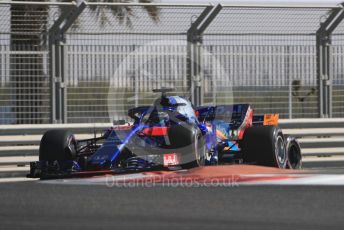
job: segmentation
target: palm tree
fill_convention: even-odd
[[[100,17],[102,18],[101,23],[105,23],[108,21],[104,9],[110,9],[113,15],[121,24],[126,23],[127,27],[132,27],[132,24],[131,17],[134,16],[133,9],[129,6],[107,6],[102,8],[92,5],[91,4],[90,9],[94,12]],[[159,11],[157,7],[155,6],[144,6],[145,9],[153,21],[158,21],[159,19]],[[127,0],[100,0],[102,1],[96,0],[90,0],[88,2],[121,2],[128,3],[133,1]],[[150,3],[154,1],[146,0],[138,0],[139,3]]]
[[[11,80],[11,84],[13,84],[15,101],[13,111],[16,115],[16,121],[18,124],[39,123],[45,123],[49,122],[49,101],[45,98],[49,98],[48,76],[44,67],[44,54],[47,49],[47,37],[48,25],[49,7],[45,5],[21,5],[13,4],[10,9],[11,13],[11,39],[10,72]],[[126,23],[127,27],[132,27],[131,19],[134,14],[133,9],[128,6],[106,6],[120,23]],[[153,6],[144,6],[147,13],[154,21],[158,21],[159,17],[159,12],[157,7]],[[89,7],[95,14],[102,17],[102,23],[106,22],[106,15],[104,12],[104,7],[98,7],[93,5]],[[90,2],[132,2],[128,0],[89,0]],[[140,3],[150,3],[150,0],[139,0]],[[61,7],[59,11],[63,12],[66,8]],[[71,2],[71,0],[62,0],[62,2]],[[46,0],[38,0],[36,1],[46,2]]]

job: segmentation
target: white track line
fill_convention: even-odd
[[[344,175],[314,175],[301,178],[295,178],[279,180],[274,180],[242,182],[235,183],[239,186],[269,185],[288,186],[298,186],[296,185],[311,186],[317,185],[322,186],[344,186]],[[68,179],[50,180],[38,181],[38,183],[48,184],[81,185],[101,185],[111,187],[116,187],[116,180],[114,181],[109,177],[98,177],[100,178],[78,179]],[[0,178],[0,183],[21,182],[32,181],[36,181],[39,179],[26,178],[23,177],[19,178]],[[136,186],[144,186],[144,184],[138,183]],[[159,186],[159,183],[156,183],[155,186]],[[133,186],[134,188],[136,184],[132,184]],[[120,182],[119,186],[123,185]],[[150,183],[149,187],[153,186]]]
[[[153,177],[149,175],[145,175],[142,173],[134,173],[136,174],[118,175],[109,175],[96,177],[86,178],[65,179],[47,180],[39,181],[39,183],[50,184],[59,184],[78,185],[104,185],[113,186],[115,182],[129,180],[141,179],[149,177]]]
[[[33,178],[20,177],[17,177],[13,178],[0,178],[0,183],[4,183],[19,182],[34,181],[38,180],[39,179]]]
[[[253,182],[255,181],[250,182],[238,183],[240,185],[307,185],[305,186],[319,185],[323,186],[332,185],[343,186],[344,184],[344,175],[308,175],[306,176],[301,178],[297,178],[282,180],[265,181]]]
[[[284,174],[252,174],[250,175],[237,175],[239,176],[256,178],[258,179],[263,176],[266,177],[271,177],[271,179],[261,180],[263,181],[251,181],[243,182],[237,181],[236,184],[240,186],[241,185],[249,186],[252,185],[279,185],[283,186],[304,185],[306,186],[317,185],[325,186],[330,185],[344,186],[344,175],[328,174],[330,175],[317,174],[313,175],[307,174],[289,174],[290,178],[286,179],[274,179],[274,177],[288,176]],[[145,175],[141,173],[136,174],[98,177],[83,179],[67,179],[51,180],[41,181],[38,183],[51,184],[80,185],[104,185],[110,187],[123,186],[123,184],[118,182],[122,181],[149,178],[149,175]],[[145,182],[132,183],[130,182],[126,185],[132,185],[132,187],[138,186],[143,187],[145,186]],[[157,183],[152,186],[163,186],[165,184]],[[146,183],[151,187],[153,184]]]

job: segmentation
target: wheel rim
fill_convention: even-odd
[[[293,144],[292,143],[288,150],[289,157],[289,161],[290,167],[294,169],[298,169],[301,168],[301,157],[299,148]]]
[[[195,135],[195,143],[194,141],[195,147],[196,161],[198,166],[204,166],[205,164],[205,150],[204,146],[199,146],[199,139],[202,137],[199,135]]]
[[[76,143],[74,135],[73,135],[69,137],[68,142],[68,149],[72,157],[74,157],[76,154]]]
[[[275,151],[277,163],[281,166],[283,166],[285,164],[286,160],[286,151],[283,138],[281,137],[283,136],[278,136],[277,139],[275,149],[276,147]]]

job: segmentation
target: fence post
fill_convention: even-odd
[[[203,34],[206,29],[216,17],[221,10],[223,5],[219,4],[215,7],[211,6],[206,7],[199,17],[193,22],[187,32],[187,69],[189,86],[191,91],[191,100],[194,105],[197,106],[201,105],[203,102],[203,95],[202,84],[203,80],[202,61],[203,53],[202,55]]]
[[[292,74],[290,71],[290,61],[291,57],[290,46],[288,45],[286,46],[285,46],[283,50],[284,52],[284,74],[288,82],[288,119],[292,119],[293,117],[293,95],[292,78]]]
[[[86,3],[82,1],[77,4],[77,5],[70,7],[63,11],[60,16],[55,22],[49,30],[49,53],[50,75],[50,89],[51,93],[50,102],[51,109],[50,122],[53,123],[67,123],[66,98],[66,92],[64,70],[64,58],[65,54],[64,47],[65,38],[64,36],[65,32],[69,29],[74,22],[83,11],[86,7]]]
[[[317,74],[317,82],[319,94],[318,99],[319,113],[319,117],[332,117],[332,79],[333,77],[331,71],[332,62],[331,51],[331,42],[332,44],[331,36],[333,32],[341,22],[344,18],[344,9],[335,9],[330,12],[328,17],[325,21],[321,23],[319,28],[316,33],[316,52]]]
[[[330,37],[325,34],[327,33],[317,33],[316,43],[317,65],[317,82],[319,94],[318,96],[319,116],[320,117],[328,117],[329,113],[329,106],[328,104],[329,92],[328,88],[330,84],[330,81],[328,73],[328,57],[329,59],[328,52],[328,46],[329,46],[331,42]]]

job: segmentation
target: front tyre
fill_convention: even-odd
[[[283,135],[281,129],[275,126],[257,126],[255,127],[251,127],[245,130],[244,137],[241,144],[241,148],[243,152],[244,156],[244,161],[250,163],[255,163],[259,165],[266,166],[281,168],[286,168],[287,164],[287,156],[285,144]]]
[[[194,150],[196,161],[197,166],[204,166],[206,165],[207,155],[207,151],[205,142],[205,138],[203,136],[200,131],[197,131],[195,135]]]
[[[76,158],[76,152],[77,144],[74,135],[70,131],[64,130],[48,130],[43,136],[40,143],[39,154],[39,161],[63,161],[72,160]]]
[[[172,126],[169,131],[170,148],[182,154],[181,165],[182,168],[190,168],[199,166],[203,166],[206,164],[207,150],[205,143],[205,139],[201,132],[198,128],[188,124],[184,124],[182,125]]]

